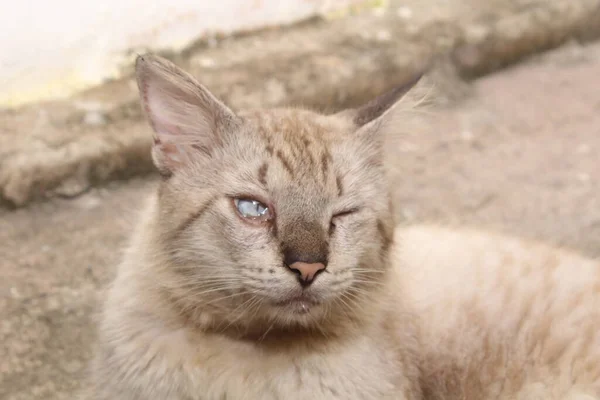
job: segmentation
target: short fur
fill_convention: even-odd
[[[498,236],[420,226],[394,232],[391,205],[384,172],[382,127],[389,120],[390,110],[413,83],[389,92],[358,109],[327,116],[298,108],[234,112],[186,73],[160,57],[140,56],[136,67],[142,102],[155,133],[153,158],[164,179],[151,199],[107,297],[100,329],[99,351],[94,365],[92,399],[182,399],[492,399],[526,398],[600,398],[600,314],[600,265],[569,253]],[[312,284],[304,289],[284,262],[287,257],[328,265]],[[269,221],[248,221],[236,213],[233,198],[253,198],[268,206],[274,217]]]

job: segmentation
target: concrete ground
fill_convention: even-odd
[[[451,224],[468,224],[539,239],[573,248],[591,256],[600,257],[600,92],[596,84],[600,67],[600,44],[585,46],[571,45],[520,65],[473,82],[465,99],[428,114],[428,127],[409,132],[398,140],[392,178],[399,220],[405,223],[431,220]],[[80,387],[94,336],[94,314],[101,289],[110,279],[135,220],[140,200],[155,187],[156,178],[150,177],[110,184],[70,200],[56,199],[14,211],[0,209],[0,388],[0,398],[7,400],[71,399]]]

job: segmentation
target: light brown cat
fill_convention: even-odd
[[[401,285],[400,291],[405,305],[419,316],[420,326],[422,385],[425,399],[504,399],[527,400],[547,399],[585,400],[600,399],[600,262],[587,259],[579,255],[534,242],[466,229],[453,230],[432,226],[416,226],[396,231],[399,245],[395,247],[395,266]]]
[[[153,55],[138,58],[136,68],[143,105],[155,132],[152,158],[163,177],[156,194],[151,198],[106,301],[100,330],[99,351],[94,367],[92,399],[144,399],[434,399],[593,398],[599,396],[600,372],[600,264],[566,252],[497,236],[420,226],[395,232],[383,164],[384,132],[394,123],[390,110],[413,83],[386,93],[363,107],[328,116],[296,108],[233,112],[193,78],[170,63]]]

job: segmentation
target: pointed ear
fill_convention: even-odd
[[[394,105],[418,83],[423,75],[422,72],[411,77],[410,79],[373,99],[367,103],[357,108],[345,110],[340,113],[345,118],[350,118],[356,127],[360,129],[365,126],[374,124],[378,121],[382,120],[385,114],[392,109]]]
[[[167,60],[153,55],[138,56],[136,63],[136,76],[142,105],[154,131],[154,141],[152,152],[154,162],[162,175],[170,175],[178,168],[187,163],[195,156],[206,156],[210,149],[222,142],[222,136],[233,129],[239,120],[234,113],[191,76]]]

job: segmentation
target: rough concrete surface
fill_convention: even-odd
[[[600,0],[389,0],[385,6],[344,18],[327,21],[315,20],[286,29],[274,29],[233,38],[211,38],[172,58],[197,76],[220,96],[236,107],[296,104],[333,110],[343,106],[353,105],[387,88],[427,65],[446,65],[462,76],[477,75],[503,66],[535,52],[556,46],[570,39],[585,40],[597,37],[600,32]],[[70,99],[0,112],[0,205],[19,207],[41,198],[75,196],[102,182],[142,174],[151,170],[148,148],[150,143],[145,123],[141,122],[135,86],[131,78],[108,83]]]
[[[600,94],[595,84],[600,70],[600,44],[584,46],[571,45],[518,66],[474,81],[464,99],[422,116],[429,122],[421,129],[409,130],[397,139],[394,153],[392,180],[399,221],[410,223],[417,221],[440,221],[444,223],[476,225],[570,247],[590,256],[600,257]],[[155,177],[110,183],[102,188],[95,188],[74,199],[54,199],[14,211],[0,210],[0,324],[0,398],[4,400],[72,399],[80,386],[94,336],[94,313],[101,288],[109,281],[134,223],[141,199],[156,187]]]

